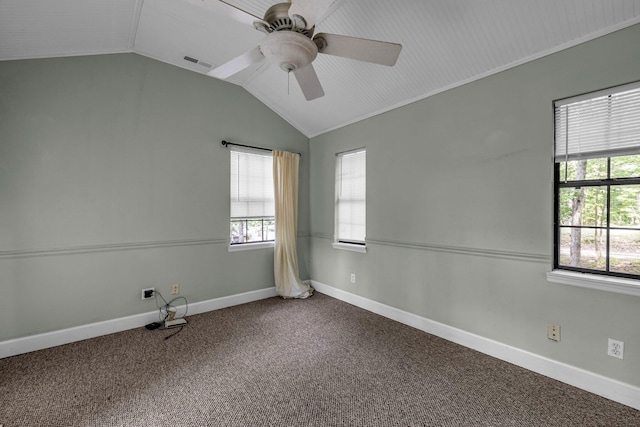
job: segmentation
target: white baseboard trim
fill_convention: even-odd
[[[380,315],[453,342],[557,380],[634,408],[640,410],[640,388],[635,386],[566,364],[459,329],[344,291],[311,279],[310,284],[319,292]]]
[[[258,290],[204,301],[195,303],[189,304],[188,309],[188,315],[199,314],[220,309],[251,302],[278,296],[275,286]]]
[[[125,317],[54,331],[0,342],[0,359],[21,354],[96,337],[136,328],[158,320],[158,312],[154,311]],[[277,296],[275,286],[254,291],[189,304],[187,315],[197,314],[246,303]],[[177,306],[179,313],[185,306]]]

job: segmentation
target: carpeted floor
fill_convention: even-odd
[[[269,299],[190,317],[188,327],[168,341],[163,338],[176,330],[133,330],[0,360],[0,423],[5,427],[28,426],[583,426],[640,426],[640,412],[625,406],[528,371],[360,309],[318,293],[308,300]]]

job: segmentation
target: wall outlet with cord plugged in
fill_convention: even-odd
[[[155,288],[153,287],[149,288],[146,288],[141,291],[142,300],[150,299],[154,297],[155,292]]]

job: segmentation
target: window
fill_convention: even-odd
[[[357,150],[338,154],[336,165],[335,231],[335,237],[334,248],[348,249],[365,252],[366,214],[366,149]]]
[[[275,235],[275,209],[273,183],[272,153],[265,154],[252,151],[242,151],[234,149],[230,151],[230,245],[239,245],[251,243],[270,242],[274,241]]]
[[[554,269],[631,279],[640,279],[640,82],[555,102],[555,238]]]

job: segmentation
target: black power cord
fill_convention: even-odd
[[[179,327],[179,330],[170,335],[164,337],[164,340],[167,340],[172,337],[176,335],[182,331],[184,327],[184,325],[183,325]],[[166,329],[168,328],[163,328]]]
[[[172,313],[174,313],[173,317],[169,320],[180,319],[185,317],[188,311],[188,302],[186,298],[182,296],[175,297],[168,302],[166,300],[159,291],[152,291],[159,311],[159,321],[151,323],[145,326],[146,329],[153,330],[159,329],[162,330],[172,329],[164,326],[164,322],[168,320]],[[177,309],[173,304],[174,302],[180,300],[184,300],[185,306],[185,313],[176,318]],[[185,325],[185,324],[179,326],[179,330],[165,337],[164,341],[176,335],[182,331]],[[158,302],[158,296],[164,304],[160,305]]]
[[[170,314],[169,311],[170,308],[176,309],[173,303],[178,300],[184,300],[185,304],[185,312],[182,316],[173,318],[184,318],[188,311],[188,302],[185,297],[181,296],[176,297],[171,299],[168,303],[159,291],[155,291],[154,294],[156,302],[156,306],[158,307],[159,311],[159,317],[162,321],[166,321],[169,317]],[[158,304],[158,297],[160,297],[164,303],[163,307]]]

